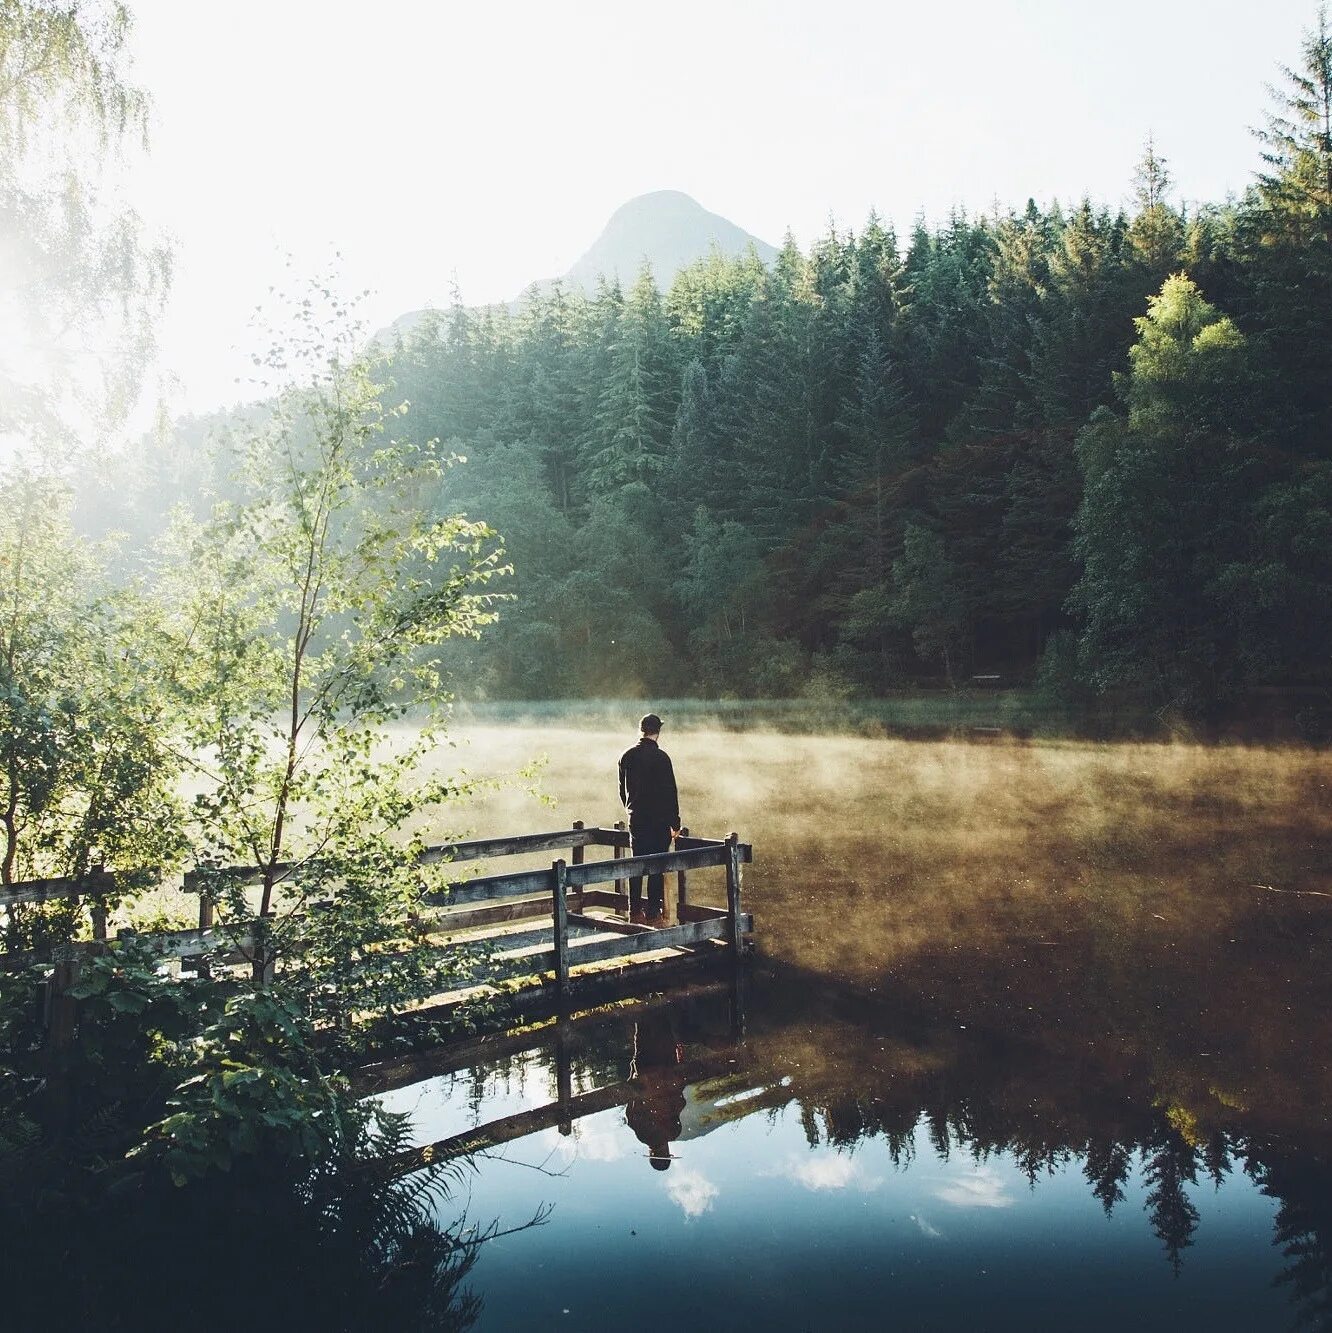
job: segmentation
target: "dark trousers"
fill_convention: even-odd
[[[640,826],[630,824],[631,855],[638,856],[663,853],[671,849],[671,828],[665,824],[652,824]],[[652,874],[647,877],[648,914],[661,914],[665,911],[664,874]],[[630,877],[629,882],[630,910],[641,911],[642,877]]]

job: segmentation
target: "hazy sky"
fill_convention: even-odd
[[[1258,155],[1248,128],[1260,122],[1279,63],[1294,63],[1315,0],[927,0],[904,4],[841,0],[681,0],[652,6],[617,0],[506,3],[480,0],[233,0],[225,6],[133,0],[138,79],[156,98],[152,154],[139,192],[143,211],[176,239],[178,267],[162,362],[182,380],[177,405],[203,409],[238,396],[232,380],[247,367],[248,319],[291,253],[300,272],[321,270],[338,250],[347,289],[373,288],[366,314],[378,325],[409,309],[446,302],[454,273],[469,303],[511,298],[533,279],[561,273],[593,239],[614,207],[640,192],[674,187],[773,243],[789,228],[806,243],[829,222],[858,226],[872,205],[903,227],[916,215],[1082,196],[1121,201],[1149,130],[1169,161],[1181,199],[1219,198],[1246,185]]]

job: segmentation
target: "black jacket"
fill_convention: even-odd
[[[670,758],[653,740],[643,738],[621,756],[619,762],[620,798],[628,813],[631,827],[662,825],[675,829],[681,827],[677,787]]]

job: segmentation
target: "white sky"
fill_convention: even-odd
[[[239,0],[208,6],[174,0],[135,0],[137,79],[156,99],[153,147],[138,197],[142,211],[177,242],[177,279],[164,334],[163,365],[181,381],[175,406],[202,409],[234,399],[248,366],[248,320],[291,254],[300,273],[319,272],[339,250],[346,289],[374,289],[365,313],[376,326],[426,303],[445,304],[454,272],[469,303],[512,298],[531,280],[563,272],[625,199],[656,188],[677,188],[774,244],[789,226],[804,244],[835,220],[858,228],[872,205],[904,229],[919,209],[936,220],[958,203],[977,211],[1036,198],[1122,200],[1149,130],[1169,162],[1182,199],[1216,199],[1245,187],[1258,156],[1248,128],[1260,122],[1279,64],[1296,62],[1301,34],[1314,20],[1315,0],[914,0],[908,4],[845,0],[678,0],[650,5],[620,0]]]

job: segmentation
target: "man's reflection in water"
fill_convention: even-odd
[[[682,1070],[683,1046],[679,1043],[669,1011],[645,1015],[635,1025],[631,1077],[636,1081],[639,1091],[626,1105],[626,1122],[647,1149],[652,1168],[661,1171],[669,1169],[672,1159],[669,1144],[681,1134],[681,1114],[685,1106],[685,1078]]]

